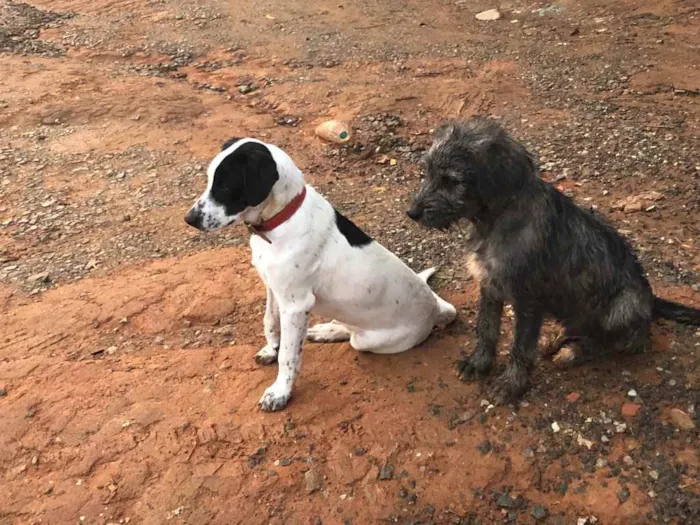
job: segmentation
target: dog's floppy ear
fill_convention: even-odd
[[[536,169],[533,159],[529,152],[520,144],[504,133],[488,143],[480,153],[481,174],[477,179],[477,191],[481,200],[487,208],[493,207],[503,200],[511,197],[519,192],[525,185],[529,179],[535,175]]]
[[[225,150],[237,142],[241,140],[241,137],[231,137],[224,142],[221,147],[221,151]]]
[[[261,204],[268,196],[279,176],[276,163],[267,147],[262,144],[253,142],[245,144],[235,151],[243,156],[245,169],[244,178],[244,197],[247,204],[251,207]]]

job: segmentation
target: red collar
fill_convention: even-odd
[[[306,187],[304,186],[301,192],[279,212],[268,220],[256,225],[245,223],[251,233],[258,235],[269,243],[272,243],[264,234],[264,232],[268,232],[276,228],[291,218],[301,206],[306,196]]]

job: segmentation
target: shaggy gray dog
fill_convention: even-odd
[[[532,156],[497,123],[482,118],[451,123],[439,129],[427,156],[427,176],[407,215],[427,227],[445,230],[462,218],[470,222],[468,268],[481,285],[475,354],[459,363],[461,377],[465,380],[488,375],[494,363],[504,303],[512,304],[515,316],[515,330],[507,369],[495,382],[494,399],[498,402],[515,402],[528,390],[543,318],[551,317],[563,324],[563,331],[548,351],[557,359],[581,361],[604,351],[641,351],[649,346],[651,320],[660,317],[700,326],[700,311],[655,297],[635,254],[623,238],[599,217],[581,209],[570,199],[539,178]]]

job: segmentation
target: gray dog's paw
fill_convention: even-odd
[[[491,363],[485,362],[473,355],[461,360],[456,361],[456,372],[459,378],[463,381],[472,381],[483,378],[488,375],[491,369]]]
[[[529,374],[525,370],[509,365],[504,372],[494,382],[490,397],[495,405],[503,405],[510,404],[517,405],[529,388]]]

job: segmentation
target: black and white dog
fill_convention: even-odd
[[[202,230],[213,230],[238,222],[245,222],[253,234],[250,239],[253,263],[268,289],[264,326],[267,345],[256,354],[256,360],[264,365],[278,361],[279,370],[276,381],[267,389],[259,402],[261,409],[271,411],[283,409],[289,401],[294,381],[300,370],[302,346],[305,339],[320,342],[348,341],[356,350],[387,354],[403,352],[423,342],[436,324],[449,324],[457,317],[455,308],[432,292],[426,283],[433,269],[416,274],[397,257],[371,238],[336,210],[313,187],[306,185],[302,174],[288,155],[278,147],[249,138],[229,140],[208,167],[208,186],[184,219],[188,224]],[[307,329],[308,319],[311,311],[334,320]]]
[[[486,376],[494,364],[504,302],[512,303],[515,316],[515,328],[508,367],[495,384],[495,401],[516,401],[526,391],[535,361],[540,328],[544,317],[552,317],[563,324],[563,332],[548,351],[561,361],[588,359],[604,351],[645,349],[649,344],[651,320],[661,317],[700,326],[700,311],[655,297],[640,265],[632,250],[622,237],[599,217],[581,209],[574,202],[538,177],[538,170],[529,152],[494,121],[478,118],[449,124],[439,130],[426,158],[427,175],[408,215],[428,227],[445,230],[462,219],[469,221],[469,269],[480,285],[476,353],[460,363],[461,377],[467,379]]]

